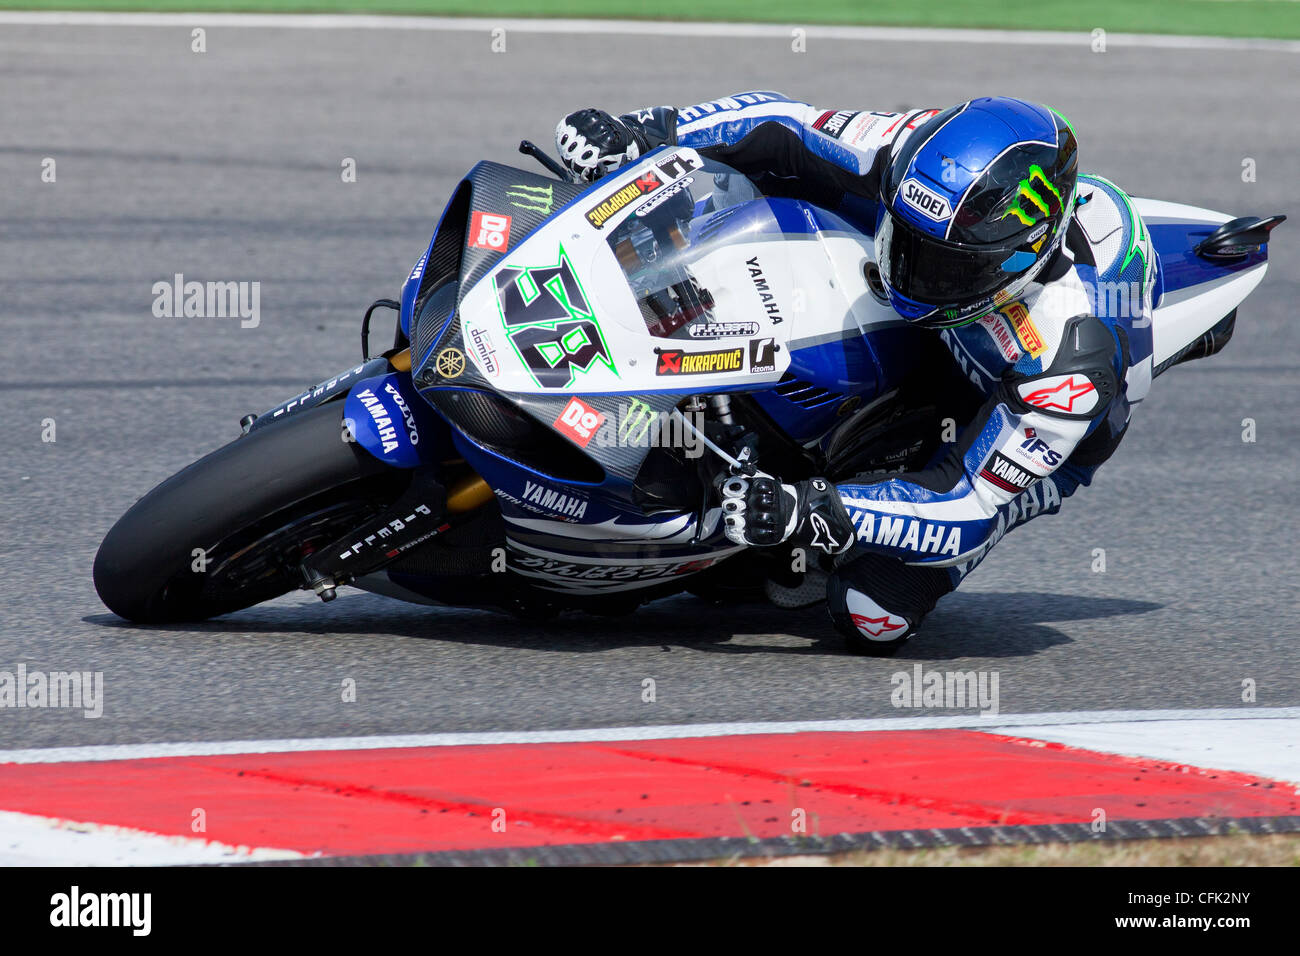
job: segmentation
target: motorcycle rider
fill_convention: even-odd
[[[557,147],[567,168],[592,181],[662,144],[691,147],[746,174],[765,195],[803,199],[874,228],[875,256],[890,303],[902,320],[935,331],[955,361],[935,374],[969,378],[982,400],[953,442],[921,471],[905,474],[868,473],[835,484],[819,477],[787,484],[763,472],[723,475],[718,482],[729,540],[754,547],[793,542],[836,556],[827,594],[831,618],[857,651],[891,655],[915,633],[923,617],[985,557],[1006,531],[1040,514],[1051,514],[1113,454],[1151,381],[1154,255],[1146,228],[1124,192],[1100,177],[1078,175],[1076,134],[1064,116],[1047,107],[1007,97],[978,98],[943,110],[876,111],[822,110],[773,92],[750,92],[680,110],[666,105],[616,117],[594,108],[573,112],[556,126]]]

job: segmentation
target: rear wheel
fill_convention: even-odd
[[[199,460],[146,494],[113,526],[101,545],[94,564],[94,582],[101,599],[115,614],[142,624],[200,620],[260,603],[303,585],[297,565],[308,555],[374,515],[396,499],[410,481],[410,472],[394,469],[374,459],[357,444],[344,440],[340,403],[327,403],[250,433]]]

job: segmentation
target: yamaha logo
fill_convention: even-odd
[[[947,200],[924,186],[914,178],[903,181],[898,194],[906,203],[915,208],[930,218],[939,221],[947,220],[951,215],[951,209]]]
[[[465,369],[464,354],[457,348],[445,348],[435,357],[435,368],[439,375],[447,379],[459,377]]]

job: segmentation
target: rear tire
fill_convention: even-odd
[[[296,565],[308,554],[375,514],[400,495],[412,473],[391,468],[342,436],[341,403],[330,402],[254,431],[200,459],[146,494],[116,523],[102,542],[94,563],[94,584],[105,605],[120,617],[144,624],[196,621],[251,606],[302,586]]]

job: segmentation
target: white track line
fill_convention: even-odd
[[[1206,768],[1237,771],[1300,784],[1300,719],[1221,720],[1211,719],[1171,722],[1111,723],[1103,724],[1019,727],[1010,731],[1014,735],[1095,751],[1155,759]]]
[[[260,860],[302,859],[306,854],[292,850],[241,847],[181,836],[169,836],[131,828],[102,824],[77,822],[23,813],[0,811],[0,867],[19,866],[100,866],[238,863]]]
[[[986,716],[970,713],[956,716],[777,722],[748,722],[506,732],[446,733],[376,736],[104,745],[0,751],[0,764],[15,764],[129,760],[197,756],[454,746],[626,741],[819,732],[869,732],[895,730],[972,729],[1007,733],[1018,728],[1151,721],[1300,719],[1300,707],[1184,710],[1118,711],[1090,711]]]
[[[566,34],[600,34],[708,38],[790,39],[792,29],[803,29],[808,40],[835,40],[886,43],[911,42],[1091,47],[1091,31],[1073,32],[781,24],[574,19],[483,18],[308,14],[46,12],[0,11],[0,25],[70,26],[207,27],[342,30],[453,31],[486,33],[498,28],[521,33]],[[1106,32],[1107,48],[1207,50],[1243,50],[1300,53],[1300,41],[1266,39]]]

